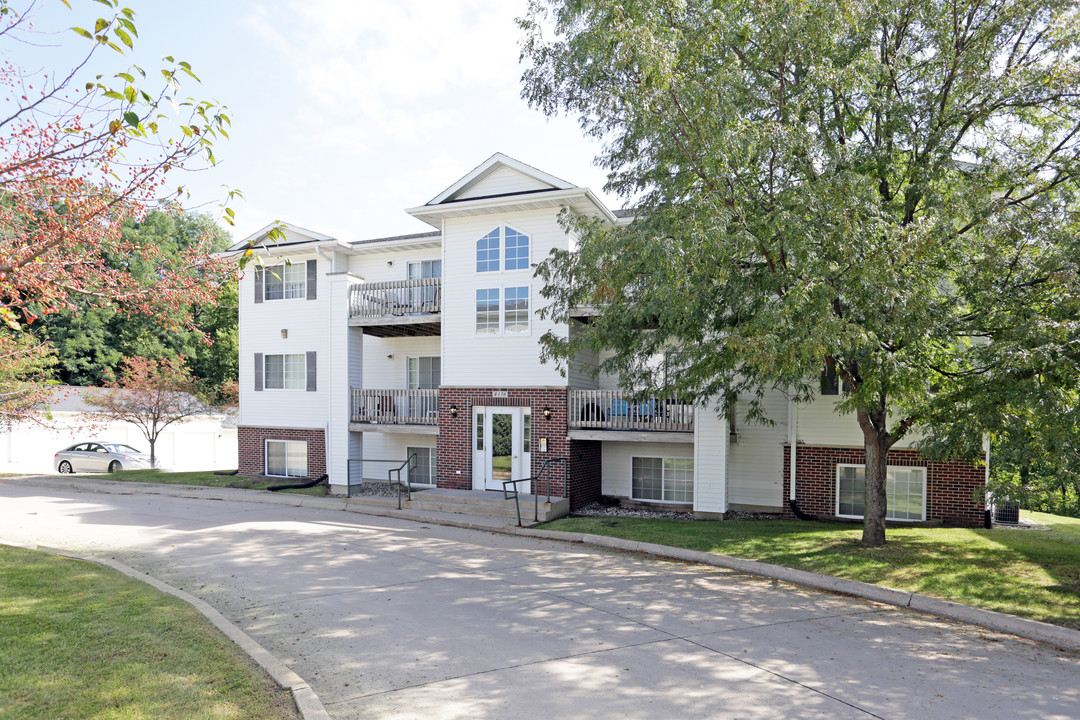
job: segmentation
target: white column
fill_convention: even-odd
[[[694,431],[694,456],[695,478],[694,512],[723,514],[727,511],[727,473],[728,423],[723,413],[717,414],[717,405],[709,404],[695,408]]]
[[[327,465],[332,494],[343,494],[347,491],[350,453],[355,451],[357,444],[350,436],[349,426],[350,414],[350,386],[360,386],[362,354],[362,332],[348,325],[350,288],[362,280],[343,271],[327,274],[331,312],[329,327],[329,399],[328,418],[326,427]]]

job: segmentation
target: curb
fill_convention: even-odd
[[[253,494],[250,490],[110,481],[59,481],[43,478],[5,478],[5,481],[22,480],[26,484],[63,489],[75,489],[111,493],[120,485],[131,495],[133,484],[144,490],[152,488],[155,492],[144,493],[198,499],[226,499],[327,509],[455,527],[595,546],[720,567],[748,574],[909,609],[1044,643],[1080,653],[1080,631],[925,595],[736,557],[600,535],[509,526],[499,526],[427,516],[417,511],[362,507],[339,499],[298,495]]]
[[[35,546],[35,550],[105,566],[188,603],[196,609],[231,641],[239,647],[281,687],[291,692],[297,709],[303,720],[331,720],[320,699],[313,689],[297,674],[208,603],[188,593],[112,559],[88,557],[45,546]]]

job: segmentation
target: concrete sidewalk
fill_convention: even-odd
[[[982,717],[1080,718],[1080,659],[1073,653],[867,601],[833,595],[716,568],[680,564],[596,548],[328,510],[304,497],[301,507],[164,495],[108,494],[0,481],[0,537],[118,559],[207,601],[289,666],[316,691],[333,718],[432,717],[627,717]]]

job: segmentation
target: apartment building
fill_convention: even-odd
[[[583,357],[564,376],[554,364],[540,363],[539,338],[548,331],[565,335],[589,320],[586,309],[567,326],[539,318],[541,284],[533,270],[553,249],[573,249],[575,240],[557,222],[564,207],[612,223],[626,222],[588,190],[497,153],[426,203],[404,211],[433,227],[430,232],[371,239],[336,238],[297,227],[286,228],[284,241],[267,242],[264,230],[234,245],[235,250],[256,246],[262,264],[249,266],[240,287],[240,470],[246,475],[329,476],[332,492],[344,494],[364,481],[387,481],[387,471],[413,457],[407,473],[414,487],[502,491],[506,481],[528,479],[519,489],[567,498],[572,509],[604,497],[720,517],[733,510],[795,512],[853,518],[861,516],[863,504],[862,436],[855,419],[832,411],[839,396],[824,394],[811,404],[795,405],[781,391],[768,394],[767,409],[775,425],[744,424],[738,407],[729,414],[713,400],[692,403],[676,398],[633,398],[620,392],[616,379],[586,371],[602,358]],[[972,526],[982,524],[986,467],[957,462],[929,462],[903,442],[889,454],[889,518],[900,521],[935,521]]]

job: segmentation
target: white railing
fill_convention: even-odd
[[[374,318],[413,315],[433,314],[441,312],[441,278],[426,278],[420,279],[357,284],[350,289],[350,317]]]
[[[694,405],[675,398],[652,398],[630,399],[622,391],[595,390],[579,391],[571,389],[568,393],[568,421],[570,429],[630,430],[684,432],[694,431]]]
[[[438,390],[400,389],[396,390],[351,388],[351,422],[358,423],[438,425]]]

